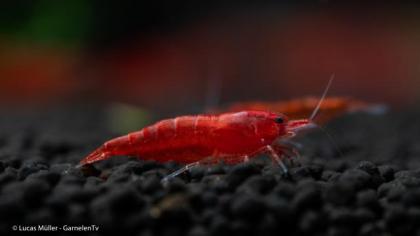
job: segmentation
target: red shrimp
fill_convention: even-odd
[[[211,156],[216,160],[222,160],[226,162],[233,163],[240,162],[243,157],[256,155],[262,149],[268,145],[270,145],[279,137],[291,136],[294,131],[309,124],[310,120],[299,120],[289,121],[284,115],[269,112],[257,111],[243,111],[234,113],[227,113],[220,115],[209,115],[185,116],[164,120],[138,131],[111,140],[105,143],[98,149],[81,161],[81,164],[88,164],[114,156],[118,155],[131,156],[137,156],[144,160],[154,160],[160,162],[164,162],[173,160],[179,163],[187,164],[199,161],[206,157]]]
[[[173,176],[193,166],[205,161],[222,161],[233,164],[244,161],[263,153],[269,153],[271,158],[281,166],[284,172],[288,170],[281,161],[281,157],[291,157],[295,151],[293,147],[275,142],[279,139],[283,140],[294,135],[299,131],[314,126],[312,120],[318,111],[332,80],[331,78],[314,112],[309,119],[289,120],[284,114],[262,111],[246,111],[227,113],[216,115],[183,116],[172,119],[164,120],[135,132],[108,141],[81,161],[80,165],[90,164],[116,156],[126,156],[137,157],[143,160],[152,160],[160,162],[174,161],[188,165],[182,169],[171,175]]]

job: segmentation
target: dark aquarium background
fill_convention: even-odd
[[[420,5],[411,2],[315,1],[207,1],[83,1],[17,0],[0,2],[0,232],[7,235],[24,231],[51,231],[66,235],[85,232],[94,235],[125,232],[140,235],[420,235],[420,111]],[[183,166],[175,162],[164,164],[125,157],[117,157],[85,168],[75,168],[78,162],[102,143],[114,137],[138,130],[160,119],[182,115],[203,113],[238,102],[261,101],[278,101],[311,96],[320,97],[332,73],[336,77],[327,95],[357,99],[370,104],[382,104],[388,108],[381,113],[353,112],[333,119],[322,127],[298,136],[293,140],[301,144],[300,157],[295,163],[287,163],[291,175],[285,175],[263,155],[250,162],[233,165],[220,164],[196,167],[163,186],[159,180]]]

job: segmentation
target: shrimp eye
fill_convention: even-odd
[[[284,123],[284,119],[281,117],[276,117],[275,120],[276,123],[280,124]]]

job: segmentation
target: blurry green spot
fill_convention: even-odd
[[[78,46],[85,40],[91,19],[91,14],[89,2],[81,0],[67,1],[58,1],[42,0],[34,7],[32,16],[24,27],[17,33],[17,37],[24,40],[30,40],[37,43],[50,44],[63,44],[67,45]]]
[[[124,134],[142,129],[144,127],[149,124],[152,120],[151,114],[147,111],[138,107],[130,105],[118,103],[114,103],[116,104],[111,105],[108,112],[109,121],[109,125],[112,131],[119,134]]]

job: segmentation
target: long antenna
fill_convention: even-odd
[[[316,107],[309,118],[310,122],[311,121],[314,119],[318,112],[323,101],[324,100],[327,93],[331,85],[334,78],[335,78],[335,74],[332,74],[326,87]]]
[[[320,125],[316,124],[314,125],[321,130],[326,136],[329,141],[334,147],[338,153],[340,157],[343,157],[344,155],[343,153],[336,142],[335,142],[333,138],[325,128]]]
[[[309,119],[310,121],[314,121],[313,120],[318,113],[319,110],[322,103],[325,98],[328,91],[335,77],[335,74],[333,73],[330,78],[328,83],[318,103],[316,107],[312,113]],[[338,153],[341,157],[344,156],[344,155],[339,147],[332,137],[327,131],[327,130],[320,125],[316,124],[314,125],[319,128],[326,136],[330,142],[338,152]]]

